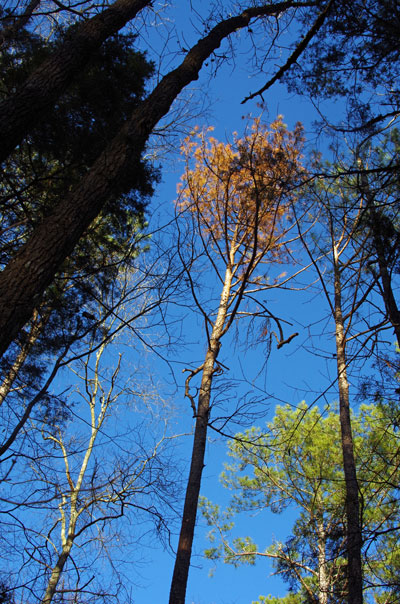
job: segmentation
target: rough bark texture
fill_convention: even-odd
[[[342,311],[340,271],[338,264],[337,252],[335,248],[334,269],[335,305],[334,310],[335,316],[337,364],[340,414],[341,436],[345,482],[346,500],[347,546],[348,570],[348,604],[362,604],[363,600],[362,563],[361,553],[362,545],[362,537],[360,517],[359,493],[354,452],[350,412],[349,387],[346,365],[346,345],[344,325]]]
[[[0,103],[0,163],[8,156],[30,130],[45,114],[47,108],[52,106],[74,77],[87,62],[93,52],[111,35],[118,32],[129,21],[135,17],[139,11],[151,3],[150,0],[117,0],[112,6],[101,13],[79,25],[70,28],[70,33],[56,53],[37,68],[20,88],[11,96]]]
[[[120,194],[129,187],[132,172],[147,140],[155,125],[169,110],[172,103],[184,87],[197,78],[203,63],[213,51],[219,47],[223,39],[239,28],[247,26],[252,17],[276,15],[291,7],[307,6],[313,3],[282,2],[277,4],[248,9],[238,16],[227,19],[216,26],[190,50],[181,64],[164,77],[147,99],[136,109],[129,120],[97,160],[78,186],[71,192],[37,228],[29,240],[9,264],[0,276],[0,355],[4,353],[11,341],[29,318],[61,265],[71,252],[92,221],[99,213],[109,198]]]

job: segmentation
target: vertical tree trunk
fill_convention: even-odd
[[[215,369],[215,365],[220,347],[220,339],[222,335],[227,313],[232,280],[231,268],[228,266],[226,270],[224,285],[221,295],[217,317],[214,324],[204,363],[196,413],[196,422],[191,462],[185,500],[180,533],[170,592],[169,604],[185,604],[185,598],[191,557],[201,480],[204,464],[213,376]]]
[[[379,275],[382,287],[382,291],[387,317],[392,325],[395,333],[398,344],[400,347],[400,313],[393,292],[390,273],[388,268],[385,251],[385,245],[381,225],[381,218],[375,207],[373,196],[370,189],[368,179],[366,174],[362,172],[361,179],[361,189],[363,196],[365,196],[367,210],[369,218],[370,226],[372,233],[373,242],[377,257],[379,269]]]
[[[328,604],[329,583],[329,579],[327,571],[326,548],[326,539],[324,527],[323,519],[321,519],[318,524],[318,540],[317,544],[318,550],[318,590],[319,604]]]
[[[348,604],[362,604],[363,600],[362,567],[362,560],[361,556],[362,540],[359,499],[359,492],[354,453],[350,413],[349,386],[346,365],[346,341],[342,311],[340,271],[336,246],[334,250],[334,288],[335,298],[334,315],[336,330],[336,341],[337,363],[340,415],[341,436],[345,482],[346,502],[347,546],[348,570]]]

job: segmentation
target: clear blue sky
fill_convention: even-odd
[[[301,334],[292,344],[279,351],[273,348],[270,358],[257,383],[282,400],[296,404],[304,398],[311,402],[320,383],[324,381],[325,367],[319,367],[311,355],[301,349],[302,344],[307,341],[307,330],[301,330],[316,318],[316,310],[310,303],[308,294],[282,293],[273,291],[271,308],[287,320],[293,320]],[[244,566],[236,570],[221,563],[216,566],[213,578],[208,577],[213,565],[202,557],[203,549],[209,545],[204,536],[208,530],[200,516],[195,536],[194,552],[187,593],[187,604],[249,604],[261,594],[286,595],[287,587],[278,577],[270,577],[271,567],[264,558],[254,567]],[[257,98],[244,105],[239,104],[249,92],[255,90],[265,82],[265,76],[250,78],[247,65],[248,57],[238,52],[235,67],[227,65],[220,68],[217,79],[210,79],[205,69],[194,86],[194,100],[198,100],[203,90],[207,90],[211,105],[205,116],[194,122],[215,127],[213,135],[222,141],[235,130],[241,132],[245,123],[241,118],[247,114],[260,115]],[[288,93],[283,86],[276,84],[265,96],[264,118],[269,122],[282,113],[285,121],[291,129],[298,120],[304,123],[310,147],[316,142],[312,134],[312,121],[318,119],[318,115],[310,102]],[[171,554],[153,551],[154,562],[141,568],[144,588],[136,592],[135,604],[161,603],[167,601],[174,559]],[[284,538],[289,533],[294,514],[289,511],[279,516],[266,512],[253,518],[248,517],[241,519],[239,535],[253,535],[261,547],[267,547],[274,538]],[[225,453],[225,443],[211,432],[212,442],[208,444],[206,463],[203,478],[202,494],[216,503],[227,501],[228,494],[219,486],[218,477],[222,469]],[[174,156],[163,168],[163,179],[153,202],[155,220],[162,220],[163,215],[171,213],[176,188],[182,169]],[[235,350],[225,343],[219,356],[233,371],[233,376],[239,378],[241,369],[231,354],[238,356],[245,372],[252,371],[254,377],[263,364],[263,347],[244,353],[243,346]],[[191,421],[189,403],[181,396],[184,379],[178,367],[176,373],[180,384],[175,403],[182,417],[182,423],[186,428]],[[187,339],[201,343],[197,350],[204,349],[201,331],[191,329],[190,321],[186,321]],[[178,26],[188,32],[188,18],[180,12],[177,18]],[[270,399],[266,420],[271,419],[274,413],[275,401]],[[191,447],[191,437],[186,437],[187,445],[181,450],[188,455],[187,470]],[[190,362],[190,352],[186,351],[181,358],[171,359]],[[166,370],[159,364],[160,373]],[[192,40],[186,36],[187,45]]]
[[[245,344],[235,347],[231,337],[224,340],[219,359],[229,367],[233,378],[240,379],[243,371],[250,382],[257,377],[256,386],[265,390],[265,417],[256,423],[261,424],[273,417],[276,400],[296,404],[305,399],[310,404],[317,392],[326,387],[328,369],[324,360],[317,359],[302,346],[309,344],[308,324],[325,316],[325,304],[313,298],[310,292],[281,292],[273,290],[270,301],[272,312],[295,324],[289,331],[299,331],[300,336],[278,351],[274,347],[264,368],[265,350],[262,346],[247,350]],[[199,79],[191,86],[189,112],[202,106],[206,90],[206,111],[190,123],[215,127],[214,136],[222,141],[234,131],[241,132],[245,124],[241,117],[249,114],[259,116],[258,98],[241,106],[242,98],[265,83],[266,76],[249,76],[249,54],[245,54],[245,45],[238,44],[234,64],[222,64],[216,78],[210,78],[211,63],[203,70]],[[237,569],[218,563],[212,578],[208,575],[213,565],[203,558],[203,549],[209,545],[205,537],[208,530],[200,515],[197,526],[187,594],[187,604],[249,604],[261,594],[281,596],[287,593],[287,586],[279,579],[270,577],[271,567],[264,558],[253,567],[242,567]],[[183,398],[184,376],[180,370],[196,358],[201,362],[204,349],[204,334],[196,317],[186,310],[187,317],[183,324],[182,341],[190,344],[169,353],[169,359],[174,369],[177,388],[172,381],[169,366],[155,357],[147,356],[146,361],[155,381],[163,385],[162,396],[173,399],[174,409],[170,425],[170,433],[190,432],[193,422],[189,402]],[[142,551],[127,550],[122,554],[126,561],[132,553],[134,567],[131,574],[135,604],[162,604],[167,603],[174,560],[173,555],[154,539],[154,546]],[[265,96],[264,119],[271,122],[280,113],[291,130],[298,120],[305,125],[308,149],[318,144],[319,148],[326,149],[326,141],[316,140],[311,123],[319,117],[311,102],[288,93],[283,86],[276,84]],[[178,153],[170,150],[165,158],[161,159],[162,179],[150,207],[150,230],[172,216],[177,183],[182,171]],[[254,517],[245,516],[239,521],[238,534],[253,536],[261,548],[269,546],[274,538],[285,539],[295,516],[291,510],[278,517],[266,511]],[[201,494],[216,503],[228,502],[228,496],[219,485],[218,477],[223,468],[226,446],[224,440],[210,432]],[[169,42],[170,53],[166,51],[162,70],[163,74],[176,64],[177,56],[173,54],[180,48],[189,46],[199,37],[190,24],[190,17],[196,22],[188,2],[176,2],[177,7],[170,11],[171,29],[177,26],[178,37],[172,36]],[[177,450],[184,484],[189,466],[192,436],[184,436]],[[141,31],[143,47],[155,50],[163,47],[164,34],[155,35],[153,26]],[[325,113],[337,116],[339,107],[332,104],[324,106]],[[195,5],[206,15],[209,2],[199,2]],[[243,384],[237,391],[239,397],[252,387]],[[282,64],[282,57],[276,57],[273,65]],[[143,562],[135,567],[137,558],[142,558]],[[333,340],[326,345],[333,351]],[[334,392],[329,395],[330,401],[336,398]],[[176,531],[171,545],[176,546]],[[154,60],[155,56],[149,50],[149,58]],[[132,357],[132,366],[138,358]]]

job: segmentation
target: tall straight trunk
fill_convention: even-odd
[[[90,224],[101,211],[107,200],[119,195],[135,183],[135,167],[147,140],[157,122],[168,112],[172,103],[185,86],[197,78],[203,63],[220,45],[223,39],[238,29],[247,26],[253,17],[278,15],[289,8],[299,6],[306,6],[311,3],[287,1],[248,9],[236,17],[232,17],[218,24],[189,51],[181,64],[163,78],[146,100],[142,102],[74,190],[60,202],[51,215],[47,216],[34,232],[29,240],[0,275],[0,356],[4,353],[10,343],[32,314],[33,309],[37,306],[46,288],[51,282],[62,264],[71,252]]]
[[[367,175],[364,172],[361,176],[361,189],[362,193],[365,197],[374,247],[378,261],[380,282],[382,287],[382,295],[387,316],[394,330],[399,347],[400,345],[400,313],[393,292],[391,277],[386,258],[384,236],[382,232],[380,213],[376,209],[374,203],[374,199],[369,186]]]
[[[46,110],[51,107],[90,58],[91,54],[100,47],[107,38],[116,33],[132,19],[145,7],[151,4],[151,0],[117,0],[113,5],[91,18],[70,28],[63,42],[56,52],[40,65],[27,79],[15,93],[0,103],[0,163],[7,157],[36,123],[46,114]]]
[[[205,454],[213,376],[217,357],[221,345],[220,340],[222,336],[227,313],[232,280],[232,274],[229,265],[225,274],[224,286],[221,295],[219,308],[210,339],[208,348],[204,362],[196,412],[196,421],[190,469],[186,492],[179,540],[170,591],[169,604],[184,604],[188,578],[197,512]]]
[[[334,292],[335,296],[334,315],[336,330],[336,348],[340,415],[341,437],[345,481],[346,503],[347,546],[348,578],[348,604],[362,604],[363,600],[362,563],[361,551],[362,547],[362,537],[360,516],[359,491],[354,453],[353,440],[350,414],[349,385],[347,376],[346,351],[346,340],[342,310],[341,287],[341,279],[336,246],[334,252]]]

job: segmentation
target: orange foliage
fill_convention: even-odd
[[[282,218],[289,216],[291,204],[296,196],[296,185],[302,172],[300,160],[303,137],[302,127],[299,123],[293,132],[289,132],[280,115],[268,128],[257,118],[241,139],[235,132],[233,143],[221,143],[209,134],[211,128],[204,132],[195,129],[184,141],[181,150],[186,162],[186,168],[178,188],[177,208],[181,211],[187,210],[191,212],[203,234],[207,233],[212,245],[220,251],[224,249],[229,256],[240,250],[242,254],[262,256],[267,252],[277,255],[282,228]]]

